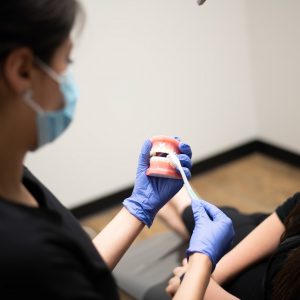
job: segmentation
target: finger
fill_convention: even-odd
[[[192,210],[195,215],[196,212],[200,212],[205,214],[206,215],[207,215],[207,211],[206,213],[205,208],[203,204],[203,201],[198,199],[192,199],[191,206],[192,206]]]
[[[179,277],[173,276],[175,277],[173,277],[169,280],[168,285],[172,286],[177,284],[181,282],[180,281]]]
[[[180,267],[177,267],[173,269],[173,275],[177,276],[178,272],[178,268]]]
[[[191,171],[187,168],[183,167],[183,170],[188,180],[191,178]]]
[[[149,156],[150,155],[150,151],[152,147],[152,143],[150,139],[146,139],[148,140],[145,140],[142,146],[141,153],[141,155],[145,156]]]
[[[168,286],[172,288],[172,289],[176,288],[177,291],[177,287],[178,288],[180,284],[180,280],[179,277],[173,277],[169,280],[168,285]]]
[[[205,222],[209,222],[211,219],[205,209],[203,205],[201,200],[197,199],[192,199],[192,209],[195,222],[195,226],[196,225],[200,222],[205,220]]]
[[[212,220],[219,220],[224,218],[224,217],[228,218],[227,217],[219,208],[212,204],[208,202],[201,200],[203,201],[201,201],[204,208],[207,213]]]
[[[166,288],[165,287],[165,291],[172,299],[173,295],[171,293],[171,288],[168,284]]]
[[[192,156],[192,152],[191,148],[188,144],[181,142],[179,145],[179,149],[182,154],[185,154],[191,158]]]
[[[177,267],[173,270],[173,274],[180,277],[182,274],[184,272],[182,267]]]
[[[182,261],[182,265],[185,266],[189,263],[188,262],[187,258],[184,258]]]
[[[191,169],[192,165],[192,161],[191,161],[190,157],[185,154],[180,154],[179,153],[178,158],[180,162],[182,167],[187,167],[185,168]]]
[[[152,147],[152,143],[148,138],[144,143],[141,150],[139,158],[139,166],[142,167],[147,167],[147,169],[149,165],[150,153]]]
[[[168,285],[165,290],[168,295],[169,295],[172,299],[175,294],[175,287],[171,286],[173,285]]]

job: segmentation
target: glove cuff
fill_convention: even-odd
[[[212,270],[211,272],[212,274],[215,268],[216,264],[214,257],[211,254],[204,250],[195,250],[190,248],[189,247],[186,251],[187,260],[189,260],[189,256],[195,253],[201,253],[207,256],[208,256],[212,263]]]
[[[131,198],[128,198],[123,201],[123,206],[134,216],[142,222],[149,228],[150,228],[153,222],[153,218],[150,217],[143,209],[143,208],[139,202]]]

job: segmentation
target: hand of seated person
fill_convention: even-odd
[[[168,285],[166,288],[166,292],[172,297],[175,295],[179,287],[183,277],[186,271],[188,266],[188,262],[186,258],[184,260],[183,258],[182,264],[181,266],[177,266],[173,271],[174,276],[169,280]]]
[[[187,256],[188,256],[196,252],[205,254],[209,257],[212,263],[213,269],[218,261],[229,248],[232,242],[234,235],[234,231],[231,219],[226,216],[222,211],[213,205],[203,200],[193,199],[192,203],[192,207],[195,221],[195,225],[188,250],[187,251]],[[166,289],[167,292],[172,298],[178,290],[181,281],[187,269],[188,264],[187,261],[183,261],[183,266],[175,268],[173,272],[174,276],[170,280]]]

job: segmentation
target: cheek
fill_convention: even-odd
[[[63,100],[62,95],[59,88],[59,84],[54,81],[51,79],[46,78],[46,79],[40,81],[34,88],[34,94],[33,96],[35,101],[46,111],[54,111],[59,109],[63,107],[64,103]]]

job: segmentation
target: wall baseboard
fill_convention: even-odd
[[[300,154],[282,148],[262,141],[256,141],[256,152],[258,152],[264,154],[268,156],[289,164],[295,167],[300,167]]]
[[[295,153],[277,146],[258,140],[254,140],[206,159],[193,164],[192,171],[193,176],[205,173],[206,172],[225,164],[246,156],[255,152],[260,153],[292,165],[296,167],[300,167],[300,154]],[[129,187],[107,196],[96,199],[78,207],[71,209],[71,211],[78,220],[89,216],[122,203],[123,200],[131,195],[133,187]]]

